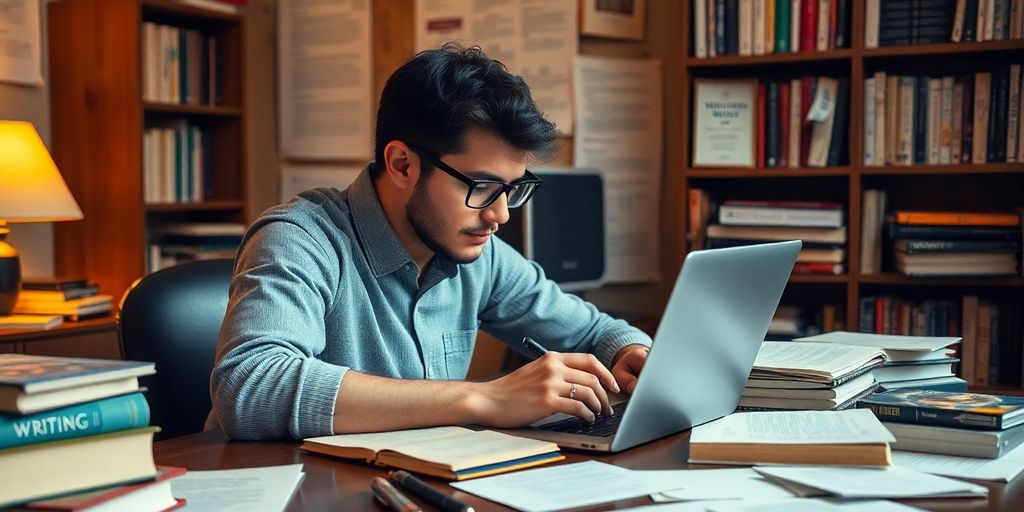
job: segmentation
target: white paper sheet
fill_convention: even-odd
[[[986,459],[902,451],[896,450],[892,451],[894,465],[923,472],[960,478],[1009,482],[1024,472],[1024,445],[1021,445],[997,459]]]
[[[795,511],[806,512],[916,512],[922,509],[887,500],[846,500],[795,498],[786,498],[782,499],[771,499],[721,500],[682,502],[660,505],[651,505],[619,510],[618,512],[789,512]]]
[[[184,475],[171,481],[172,494],[177,499],[187,499],[187,510],[199,512],[206,511],[273,512],[284,510],[305,475],[302,471],[303,464],[287,465],[211,471],[189,471]]]
[[[601,169],[605,180],[606,198],[606,282],[613,283],[653,281],[659,279],[660,219],[660,188],[662,169],[662,94],[661,63],[657,60],[618,59],[581,56],[576,59],[574,78],[577,118],[574,148],[574,166]]]
[[[645,471],[635,471],[595,461],[588,461],[579,463],[528,470],[460,482],[451,483],[453,487],[525,512],[540,512],[573,508],[657,493],[677,487],[672,475],[652,475]]]
[[[852,498],[905,498],[926,497],[987,496],[987,488],[978,485],[920,472],[900,467],[885,468],[813,467],[797,467],[755,467],[756,471],[771,478],[794,482],[802,486],[819,489],[837,497]]]
[[[731,469],[678,470],[666,471],[643,471],[648,474],[661,473],[671,476],[680,484],[680,488],[656,494],[650,497],[656,501],[707,500],[732,499],[769,499],[792,498],[793,493],[765,478],[750,468]]]
[[[853,409],[840,411],[780,411],[735,413],[714,421],[692,428],[691,443],[752,443],[807,444],[870,443],[895,443],[895,439],[868,409]]]
[[[563,135],[571,135],[573,131],[572,76],[572,62],[578,48],[576,2],[540,0],[490,0],[486,2],[475,2],[468,0],[415,0],[415,47],[417,51],[436,48],[449,41],[459,41],[467,45],[479,45],[489,57],[500,61],[513,73],[522,75],[529,86],[534,100],[547,119],[555,124]]]
[[[42,85],[40,5],[40,0],[6,0],[0,3],[0,81],[31,85]]]
[[[793,341],[828,342],[849,345],[855,345],[875,347],[891,350],[895,350],[929,352],[941,349],[950,345],[961,341],[961,337],[942,337],[908,336],[856,333],[844,331],[835,331],[813,336],[794,339]]]
[[[338,0],[330,2],[317,2],[305,0],[280,0],[278,4],[278,49],[280,138],[281,152],[285,157],[311,159],[339,159],[370,160],[373,148],[372,106],[373,98],[371,57],[372,53],[371,10],[370,0]]]
[[[343,191],[352,183],[363,169],[363,167],[355,166],[333,165],[287,164],[282,167],[279,200],[283,203],[288,201],[295,195],[303,191],[320,187],[333,187]]]

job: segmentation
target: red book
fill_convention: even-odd
[[[726,200],[721,205],[726,206],[769,208],[802,209],[838,210],[843,208],[842,204],[836,202],[814,201],[798,201],[776,200]]]
[[[836,48],[837,20],[837,8],[838,0],[832,0],[830,3],[829,24],[830,22],[829,35],[829,43],[828,47],[830,50]]]
[[[801,121],[802,125],[800,139],[800,166],[807,166],[810,143],[813,125],[807,118],[812,102],[815,86],[815,79],[812,77],[802,77],[801,82],[802,89],[801,96]]]
[[[186,473],[185,468],[157,465],[158,473],[155,479],[128,485],[115,486],[69,495],[58,498],[36,501],[23,506],[28,509],[37,510],[82,511],[101,505],[108,508],[130,510],[142,512],[146,511],[165,512],[179,508],[186,504],[185,500],[175,499],[171,492],[171,480]]]
[[[817,0],[806,0],[802,2],[803,8],[801,26],[800,51],[816,51],[818,10],[818,4]]]
[[[885,300],[881,297],[877,297],[874,302],[875,308],[875,334],[885,334],[884,326],[885,320]]]
[[[838,275],[843,273],[844,267],[842,263],[820,262],[795,262],[792,273],[799,274]]]
[[[766,94],[767,86],[763,83],[758,84],[757,111],[757,116],[756,168],[764,168],[765,164],[766,119]]]
[[[778,167],[788,167],[788,161],[790,114],[790,84],[787,82],[782,82],[779,86],[779,138]]]

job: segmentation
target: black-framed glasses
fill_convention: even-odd
[[[496,201],[501,194],[507,194],[507,208],[517,208],[523,205],[531,198],[537,187],[541,186],[542,180],[527,170],[524,177],[511,183],[493,179],[474,179],[469,177],[443,162],[434,154],[422,148],[406,142],[407,146],[435,167],[464,183],[468,188],[465,205],[473,209],[483,209],[488,207]]]

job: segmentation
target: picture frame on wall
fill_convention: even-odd
[[[694,79],[692,142],[692,167],[720,167],[753,168],[755,164],[757,81],[753,79]]]
[[[579,8],[580,28],[581,35],[606,38],[642,41],[645,37],[645,0],[580,0]]]

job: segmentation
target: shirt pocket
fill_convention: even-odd
[[[447,372],[448,379],[465,379],[467,374],[472,357],[476,336],[476,330],[462,330],[446,333],[442,336],[443,342]]]

